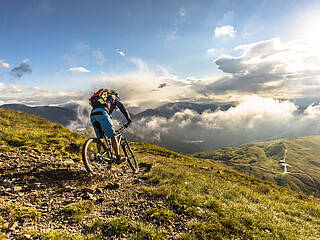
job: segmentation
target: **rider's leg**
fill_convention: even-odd
[[[123,158],[120,156],[119,147],[118,141],[116,137],[116,133],[113,127],[112,121],[110,117],[106,111],[103,111],[101,115],[96,116],[104,132],[107,136],[107,137],[111,139],[111,144],[116,156],[117,160],[117,162],[121,162],[126,158]]]
[[[116,136],[115,136],[111,138],[111,141],[113,149],[117,157],[119,154],[119,147],[118,142]]]
[[[124,162],[126,158],[122,157],[119,152],[119,146],[118,141],[116,137],[117,136],[115,136],[111,138],[111,143],[113,148],[116,155],[116,163],[119,164],[123,162],[123,160]]]

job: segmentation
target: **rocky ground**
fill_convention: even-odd
[[[19,236],[21,237],[21,232],[26,232],[31,229],[42,231],[50,229],[64,229],[71,233],[81,233],[86,234],[87,228],[86,221],[90,221],[94,218],[105,219],[117,216],[124,216],[129,219],[135,221],[153,221],[143,212],[147,209],[154,208],[162,205],[165,200],[157,199],[148,199],[144,194],[143,188],[149,184],[141,175],[150,170],[150,165],[146,164],[140,164],[140,171],[133,175],[131,171],[125,164],[118,166],[113,166],[106,176],[94,177],[88,175],[81,163],[75,163],[71,160],[32,151],[20,151],[7,153],[0,153],[0,207],[3,224],[2,230],[8,238],[14,239]],[[80,221],[75,221],[66,210],[66,206],[82,200],[89,200],[94,203],[94,208],[93,212],[87,215]],[[36,209],[36,217],[29,218],[17,217],[14,219],[7,211],[3,210],[4,206],[11,205]],[[173,229],[183,229],[182,223],[181,219],[177,219],[176,224],[171,221],[171,234],[174,235]],[[32,238],[27,233],[22,236],[25,238]]]

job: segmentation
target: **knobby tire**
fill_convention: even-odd
[[[124,140],[121,144],[122,149],[127,159],[127,161],[130,167],[134,173],[138,172],[139,168],[139,166],[135,156],[127,140]]]
[[[97,157],[100,153],[100,155],[106,152],[106,148],[103,143],[99,140],[95,138],[89,138],[85,143],[83,148],[82,151],[82,159],[86,169],[88,173],[95,175],[105,173],[108,165],[108,161],[105,161],[105,157],[109,156],[109,153],[107,152],[104,157]]]

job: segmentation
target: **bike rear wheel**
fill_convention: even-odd
[[[109,165],[108,159],[109,160],[108,156],[110,156],[104,144],[98,139],[94,138],[89,138],[85,143],[83,147],[82,154],[82,159],[85,167],[88,173],[95,175],[99,175],[105,172]]]
[[[127,159],[127,161],[130,167],[134,173],[138,172],[139,168],[139,166],[135,156],[127,140],[124,140],[121,144],[122,149]]]

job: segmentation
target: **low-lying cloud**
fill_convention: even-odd
[[[320,105],[311,105],[304,110],[302,114],[297,114],[298,106],[289,101],[281,101],[270,98],[265,98],[255,95],[245,97],[237,106],[232,107],[225,111],[220,110],[212,112],[208,110],[200,114],[189,109],[176,113],[173,117],[168,119],[163,117],[149,117],[138,120],[132,124],[131,133],[134,134],[143,141],[160,142],[162,137],[169,138],[174,138],[184,142],[199,142],[200,146],[207,150],[247,143],[254,141],[262,141],[281,138],[292,138],[316,134],[320,134]]]

